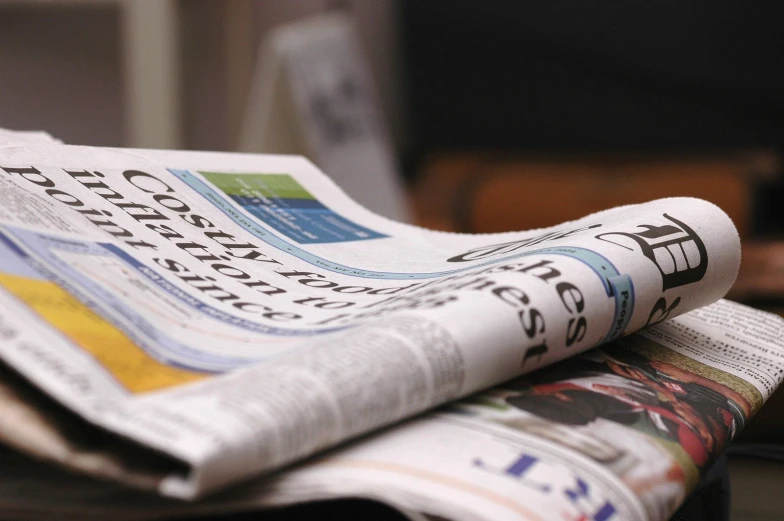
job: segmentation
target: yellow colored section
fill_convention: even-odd
[[[130,392],[137,393],[156,390],[189,382],[204,378],[205,374],[170,367],[154,359],[136,345],[124,334],[58,286],[52,282],[0,273],[0,284],[21,300],[74,343],[90,354],[100,363]]]

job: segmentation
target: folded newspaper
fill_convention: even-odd
[[[548,229],[493,235],[459,235],[426,230],[384,219],[357,205],[309,162],[299,157],[76,147],[9,133],[0,141],[0,442],[0,518],[145,519],[230,512],[334,498],[358,497],[380,500],[417,519],[428,517],[462,520],[664,520],[672,514],[715,459],[784,378],[784,320],[720,298],[733,284],[740,262],[740,243],[732,222],[718,207],[697,199],[675,198],[613,209]]]

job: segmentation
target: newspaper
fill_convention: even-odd
[[[9,145],[31,143],[46,144],[62,144],[63,142],[47,133],[42,131],[12,131],[0,128],[0,146]]]
[[[0,512],[19,520],[49,519],[54,515],[68,519],[157,519],[174,516],[219,514],[324,499],[355,497],[376,499],[394,506],[413,519],[496,520],[612,520],[667,520],[721,451],[757,411],[784,375],[783,319],[723,299],[714,304],[500,386],[315,459],[292,470],[256,480],[192,504],[134,492],[114,484],[72,476],[8,451],[0,451]]]
[[[357,205],[307,161],[298,157],[95,148],[33,143],[0,147],[0,356],[5,364],[0,392],[0,437],[7,445],[64,466],[177,498],[191,499],[281,467],[355,437],[715,302],[725,294],[736,276],[740,259],[739,239],[731,222],[715,205],[695,199],[676,198],[609,210],[549,229],[494,235],[462,235],[434,232],[389,221]]]

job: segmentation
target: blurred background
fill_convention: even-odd
[[[784,184],[781,176],[784,139],[784,35],[777,3],[715,0],[629,2],[466,0],[0,0],[0,128],[45,131],[69,144],[306,154],[360,202],[386,216],[436,229],[463,232],[493,232],[549,226],[609,207],[669,196],[697,196],[717,203],[736,221],[744,243],[744,264],[731,297],[782,314],[784,307]],[[783,519],[783,501],[769,501],[784,482],[781,465],[737,457],[731,461],[735,487],[733,520]],[[784,398],[781,390],[749,428],[742,441],[777,443],[784,441]]]

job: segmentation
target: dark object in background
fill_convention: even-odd
[[[671,521],[730,521],[731,492],[730,477],[725,456],[721,456],[704,476],[696,488],[673,517]]]
[[[755,187],[754,199],[755,203],[753,216],[752,227],[757,233],[758,237],[761,238],[781,241],[784,237],[784,219],[782,219],[782,207],[781,202],[784,201],[784,180],[780,175],[777,179],[760,180]]]
[[[342,521],[358,519],[380,521],[405,521],[409,519],[398,511],[380,502],[363,499],[345,499],[314,502],[296,505],[273,510],[256,510],[248,513],[211,516],[197,518],[201,521],[303,521],[307,520],[320,521]],[[184,521],[198,519],[193,517],[171,519],[171,521]]]
[[[784,33],[781,29],[781,5],[775,2],[733,2],[716,0],[629,2],[580,2],[572,0],[538,0],[519,2],[512,0],[402,0],[401,16],[403,47],[415,155],[428,151],[460,148],[557,150],[562,151],[589,150],[713,149],[721,147],[780,147],[784,140]]]
[[[725,153],[729,149],[763,149],[781,151],[784,140],[784,40],[780,3],[713,1],[589,2],[570,0],[427,0],[401,0],[400,16],[401,40],[410,122],[404,161],[409,178],[419,173],[421,161],[434,152],[477,150],[497,152],[543,151],[556,153],[607,152]],[[753,232],[760,236],[784,235],[784,208],[765,194],[784,193],[784,182],[772,181],[754,197]]]

